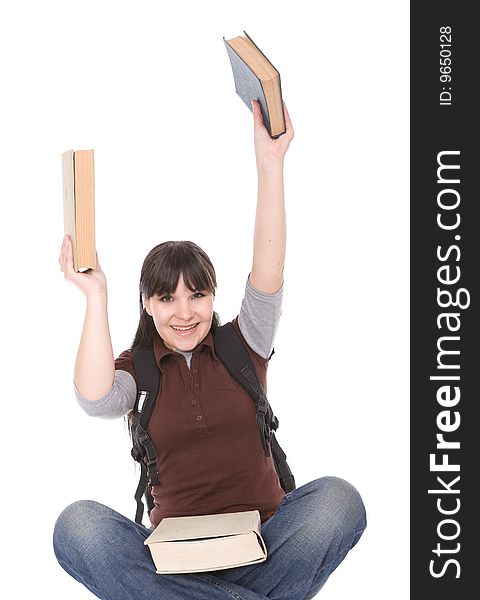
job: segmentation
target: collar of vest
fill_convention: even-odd
[[[154,335],[153,341],[155,356],[156,360],[159,365],[164,358],[169,355],[178,355],[178,353],[166,347],[162,338],[158,334],[156,331]],[[204,347],[208,348],[215,358],[217,358],[215,352],[213,338],[210,331],[198,346],[193,349],[192,353],[195,354],[202,351]]]

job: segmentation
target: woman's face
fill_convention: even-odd
[[[175,292],[171,295],[166,294],[159,296],[155,295],[148,299],[143,297],[144,306],[148,314],[152,317],[158,333],[167,347],[184,351],[193,350],[207,335],[211,326],[213,315],[213,294],[209,291],[199,291],[193,292],[186,287],[181,274]]]

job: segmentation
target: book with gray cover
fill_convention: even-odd
[[[271,137],[276,138],[286,131],[281,85],[280,74],[244,30],[245,37],[241,36],[227,40],[223,38],[231,64],[236,91],[248,108],[252,111],[251,101],[256,98],[260,105],[264,124]]]

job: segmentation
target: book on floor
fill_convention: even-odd
[[[164,518],[144,542],[149,548],[156,568],[156,572],[160,574],[186,573],[219,570],[259,563],[267,559],[267,550],[261,535],[261,523],[259,510],[220,514]]]
[[[74,266],[75,271],[83,271],[96,268],[95,219],[94,168],[94,159],[93,150],[69,150],[62,154],[63,205],[64,219],[64,234],[70,236],[72,241]]]
[[[244,36],[238,36],[224,41],[232,68],[236,92],[245,103],[250,110],[252,110],[251,101],[257,98],[261,108],[264,124],[271,137],[275,138],[284,133],[286,129],[280,74],[244,30]]]

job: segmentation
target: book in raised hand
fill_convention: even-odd
[[[231,513],[181,517],[172,517],[164,518],[144,542],[149,548],[156,568],[156,572],[160,574],[186,573],[219,570],[259,563],[267,559],[267,550],[261,535],[261,524],[259,510]]]
[[[69,235],[72,241],[74,268],[77,272],[96,268],[95,218],[94,171],[94,161],[93,150],[69,150],[62,154],[63,203],[64,211],[64,234]]]
[[[286,127],[281,86],[280,74],[244,30],[245,36],[238,36],[227,40],[223,37],[232,68],[236,92],[245,103],[250,110],[252,110],[251,101],[256,98],[260,105],[264,124],[271,137],[275,138],[286,132]]]

